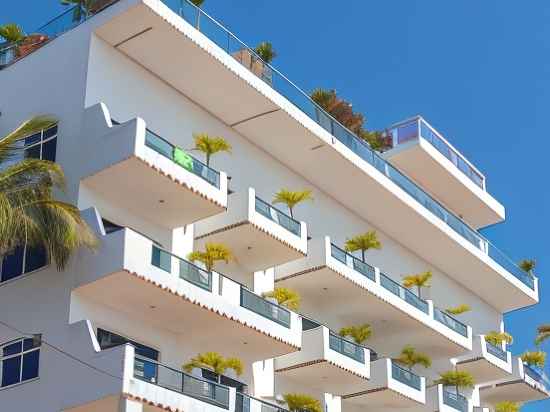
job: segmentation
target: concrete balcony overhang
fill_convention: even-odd
[[[426,393],[425,378],[421,377],[395,366],[390,359],[379,359],[371,363],[371,379],[367,384],[367,389],[361,392],[349,394],[342,396],[343,407],[346,403],[360,407],[366,407],[370,410],[386,410],[396,408],[411,408],[420,407],[426,403]]]
[[[270,358],[295,351],[301,347],[301,318],[296,314],[267,301],[233,280],[214,272],[208,273],[156,247],[152,241],[127,228],[101,237],[101,250],[95,254],[85,254],[75,267],[76,281],[72,292],[77,298],[90,300],[129,315],[137,320],[152,324],[176,334],[184,334],[205,350],[226,353],[240,353],[243,360],[254,361]]]
[[[207,242],[222,243],[229,246],[235,258],[235,263],[251,271],[263,270],[303,257],[307,254],[308,242],[306,224],[293,219],[267,203],[256,197],[255,190],[251,188],[247,191],[230,195],[228,201],[228,208],[226,212],[198,222],[194,225],[195,247],[199,249]],[[223,271],[230,273],[231,269],[220,265]]]
[[[302,346],[300,351],[278,357],[274,361],[274,368],[276,374],[295,381],[307,384],[324,392],[338,395],[342,395],[352,392],[356,393],[365,389],[366,380],[370,378],[370,351],[333,334],[325,325],[303,331]],[[347,351],[344,347],[346,345],[350,346]]]
[[[388,286],[378,268],[365,265],[369,272],[365,274],[353,267],[359,263],[350,260],[350,255],[345,255],[349,262],[345,263],[333,256],[333,247],[328,237],[310,240],[308,257],[275,268],[275,279],[276,285],[290,288],[299,292],[302,299],[301,311],[306,315],[314,318],[318,311],[329,311],[333,319],[339,320],[338,324],[328,326],[337,328],[344,324],[361,324],[367,320],[377,332],[371,342],[376,347],[378,337],[386,352],[399,352],[402,348],[402,337],[406,336],[407,342],[435,357],[454,357],[472,349],[472,329],[466,325],[464,336],[434,319],[434,309],[432,301],[420,301],[422,308],[411,303],[414,297],[409,292],[405,297],[399,296],[389,290],[389,286],[400,287],[392,283]]]
[[[541,400],[549,398],[550,392],[546,384],[543,379],[535,378],[535,376],[527,370],[527,368],[519,358],[513,358],[513,369],[512,376],[494,383],[488,385],[484,385],[479,388],[481,406],[493,406],[498,403],[504,401],[508,401],[521,403],[530,401]]]
[[[147,130],[145,122],[139,118],[120,125],[113,125],[105,105],[99,104],[86,109],[84,123],[84,137],[81,141],[85,155],[81,159],[81,183],[95,192],[105,200],[158,225],[169,228],[180,227],[225,211],[227,204],[227,175],[221,171],[216,177],[217,186],[189,170],[181,166],[152,148],[150,141],[153,135]],[[216,172],[204,166],[204,170]]]
[[[380,170],[362,158],[328,132],[310,116],[315,116],[314,108],[306,97],[293,88],[290,93],[310,108],[307,114],[242,65],[230,55],[245,47],[209,20],[213,31],[234,42],[235,50],[225,51],[158,0],[125,0],[112,7],[113,13],[100,19],[95,33],[109,44],[165,81],[243,135],[256,145],[308,180],[336,198],[344,205],[417,254],[454,278],[468,288],[475,284],[475,293],[486,297],[489,304],[504,312],[536,303],[539,297],[489,257],[485,246],[472,244],[390,179]],[[283,81],[282,77],[273,80],[273,85]],[[494,286],[499,285],[499,294],[494,294]],[[366,195],[370,202],[363,201]]]
[[[474,337],[472,353],[456,358],[456,365],[458,370],[465,371],[471,373],[475,381],[478,384],[500,380],[509,376],[512,374],[512,354],[500,347],[493,346],[487,343],[483,335],[479,335]]]
[[[384,153],[383,157],[409,176],[458,215],[461,216],[475,228],[483,227],[501,222],[505,219],[505,208],[485,190],[484,177],[481,185],[474,183],[471,179],[421,135],[419,130],[414,137],[402,143],[397,142],[397,136],[394,136],[394,148]],[[465,167],[473,170],[479,177],[483,176],[470,164],[462,157]],[[404,123],[413,124],[420,122],[428,123],[420,117]],[[449,150],[458,153],[442,136],[438,135],[438,139],[443,139]],[[395,126],[398,132],[399,126]]]

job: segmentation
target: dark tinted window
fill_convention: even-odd
[[[135,351],[137,355],[148,358],[153,360],[158,361],[159,357],[159,352],[154,349],[136,342],[124,337],[108,331],[101,329],[97,329],[97,335],[98,341],[101,349],[107,349],[129,343],[135,347]]]

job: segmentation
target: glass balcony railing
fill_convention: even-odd
[[[202,288],[212,293],[212,274],[200,268],[192,263],[180,258],[153,244],[152,249],[152,253],[151,264],[169,273],[172,273],[172,259],[176,259],[179,266],[179,277],[184,280],[194,285]]]
[[[460,412],[468,412],[468,402],[467,398],[460,394],[456,392],[456,390],[452,391],[450,388],[444,387],[443,390],[443,403],[448,406]]]
[[[352,151],[375,168],[412,197],[420,204],[444,222],[458,234],[485,253],[533,290],[535,282],[510,259],[476,231],[454,214],[447,209],[406,176],[386,161],[377,153],[372,150],[368,144],[342,125],[313,101],[310,96],[268,63],[263,62],[255,52],[222,25],[188,0],[162,0],[164,4],[192,25],[198,28],[203,34],[238,61],[243,61],[238,57],[240,52],[245,51],[257,61],[261,61],[264,67],[269,69],[268,84]],[[45,34],[51,39],[75,27],[95,13],[85,14],[80,21],[73,21],[71,8],[36,31]],[[260,78],[266,80],[263,69]],[[102,8],[118,1],[112,0]]]
[[[257,197],[256,196],[255,203],[255,210],[260,214],[278,224],[284,228],[297,236],[301,236],[301,223],[286,214],[268,203]]]
[[[427,314],[429,313],[429,307],[428,303],[414,294],[414,293],[400,285],[396,282],[384,274],[380,272],[380,280],[381,286],[392,293],[423,312]]]
[[[461,322],[457,320],[447,313],[436,307],[434,307],[434,318],[439,322],[463,336],[468,338],[468,330],[466,325]]]
[[[225,409],[229,409],[229,400],[230,392],[229,388],[202,378],[196,377],[178,370],[171,368],[148,359],[136,356],[134,362],[134,376],[135,378],[185,395],[220,407]]]
[[[149,130],[147,130],[145,142],[146,146],[174,162],[194,174],[200,177],[212,185],[219,189],[220,187],[220,176],[219,172],[207,166],[198,160],[187,154],[186,155],[191,161],[184,164],[179,163],[175,161],[174,152],[175,154],[176,147],[166,140]]]
[[[394,362],[392,362],[392,378],[408,386],[417,390],[421,390],[422,387],[421,382],[421,378],[417,375],[405,369],[398,365]]]
[[[534,366],[524,364],[524,370],[525,374],[529,376],[532,379],[541,384],[547,388],[550,388],[550,381],[549,379],[544,372],[544,371]]]
[[[375,281],[375,268],[363,261],[333,244],[331,244],[331,256],[342,263],[346,265],[373,281]]]
[[[457,168],[481,189],[485,190],[485,178],[471,166],[469,162],[446,142],[437,131],[436,131],[421,118],[417,117],[393,127],[388,130],[393,139],[394,145],[398,145],[422,137],[449,160]]]
[[[291,318],[290,311],[276,304],[269,301],[241,286],[241,306],[254,312],[262,316],[278,323],[287,328],[290,328],[291,324]]]
[[[236,393],[235,412],[250,412],[250,397],[242,393],[238,392]]]
[[[487,353],[488,353],[504,361],[508,361],[507,352],[500,347],[492,344],[492,343],[486,341],[486,347]]]
[[[364,349],[359,345],[347,340],[342,337],[330,332],[329,337],[329,347],[333,350],[350,358],[362,363],[365,363]]]

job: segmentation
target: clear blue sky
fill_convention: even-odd
[[[542,279],[541,296],[543,302],[536,307],[506,315],[507,327],[515,337],[514,351],[519,352],[532,346],[535,326],[545,321],[550,323],[550,286],[546,282],[550,277],[550,263],[548,258],[550,205],[549,178],[550,125],[550,2],[543,0],[524,2],[509,0],[470,0],[452,1],[430,0],[350,0],[346,2],[271,0],[206,0],[204,9],[221,21],[246,42],[252,45],[264,40],[272,41],[279,55],[273,64],[306,91],[320,86],[335,89],[366,115],[370,128],[383,128],[393,122],[420,113],[441,132],[486,175],[489,192],[506,206],[508,221],[484,231],[493,242],[515,259],[536,258],[538,262],[537,272]],[[17,22],[30,32],[63,9],[56,0],[30,0],[23,2],[3,1],[0,22]],[[550,410],[550,400],[523,407],[523,412],[541,412]]]

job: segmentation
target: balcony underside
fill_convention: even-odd
[[[191,337],[194,343],[204,351],[214,351],[222,353],[239,353],[241,358],[248,361],[262,360],[292,352],[296,349],[245,324],[250,316],[259,316],[241,307],[244,315],[238,319],[231,319],[205,307],[205,303],[189,301],[186,297],[179,296],[159,286],[126,271],[120,271],[74,289],[74,293],[98,303],[127,314],[133,318],[169,331]],[[230,303],[223,302],[223,298],[218,296],[220,308]]]
[[[482,406],[493,405],[503,401],[522,402],[547,399],[549,395],[541,391],[528,384],[524,380],[518,379],[518,380],[502,383],[500,383],[480,388],[480,397]]]
[[[366,408],[369,411],[384,411],[394,409],[403,409],[416,408],[422,406],[420,403],[388,388],[380,388],[376,389],[373,389],[356,396],[346,397],[342,399],[342,406],[344,411],[346,404],[352,405],[356,407]]]
[[[401,310],[367,290],[327,267],[322,267],[303,274],[284,279],[276,280],[276,286],[290,288],[299,292],[302,300],[301,312],[313,318],[323,311],[331,313],[331,318],[336,319],[338,324],[328,326],[336,328],[342,325],[370,323],[374,331],[378,331],[368,343],[373,346],[383,345],[385,353],[399,352],[403,345],[403,336],[406,336],[407,343],[413,345],[424,353],[430,353],[432,357],[453,357],[467,350],[416,319],[412,315]],[[417,310],[411,306],[411,312]]]
[[[475,284],[476,293],[485,297],[497,310],[508,311],[536,303],[534,299],[504,277],[504,271],[493,266],[490,259],[384,176],[331,136],[307,116],[179,17],[160,4],[153,6],[155,10],[140,3],[98,28],[97,34],[107,42],[190,98],[239,132],[251,141],[299,174],[339,200],[343,205],[369,221],[383,231],[470,289]],[[499,285],[499,294],[494,294],[494,285]]]
[[[476,228],[483,227],[504,221],[504,207],[490,195],[475,184],[454,165],[425,140],[421,139],[405,143],[385,153],[384,157],[434,195],[458,215],[462,216]]]
[[[299,383],[307,382],[309,386],[331,394],[340,395],[352,392],[358,392],[365,390],[367,380],[353,373],[333,364],[328,361],[323,359],[318,361],[312,361],[301,365],[297,365],[283,369],[277,369],[277,364],[275,364],[275,371],[277,376],[281,376]]]
[[[113,395],[100,399],[81,405],[64,409],[63,408],[62,412],[119,412],[120,395]]]
[[[489,382],[499,380],[510,376],[510,373],[495,365],[484,358],[480,357],[475,359],[463,361],[457,363],[457,370],[464,371],[471,373],[474,378],[474,381],[478,383]]]
[[[171,228],[180,227],[224,211],[224,207],[208,199],[190,188],[183,183],[176,181],[171,177],[164,174],[137,157],[128,158],[82,180],[85,185],[100,194],[103,199],[116,205],[120,208],[161,226]]]

